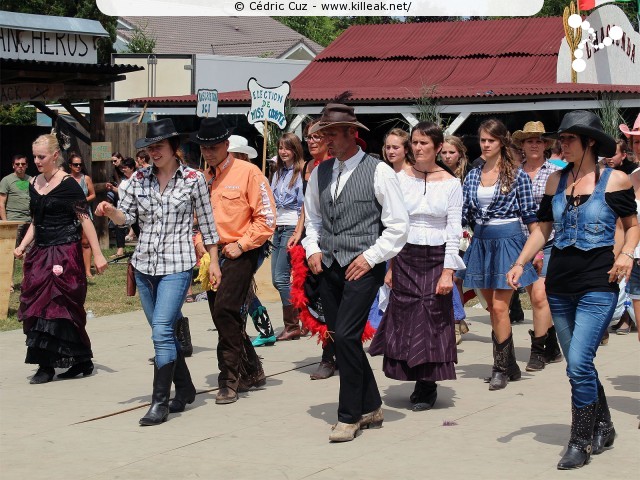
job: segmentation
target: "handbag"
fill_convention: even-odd
[[[136,295],[136,287],[135,274],[135,270],[130,261],[127,265],[126,291],[126,295],[131,297]]]

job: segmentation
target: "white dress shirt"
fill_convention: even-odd
[[[406,244],[408,229],[408,215],[403,203],[402,195],[397,177],[392,168],[381,161],[376,167],[374,175],[374,185],[375,197],[382,208],[381,221],[385,228],[382,234],[373,245],[363,252],[363,256],[372,268],[377,264],[393,258],[402,248]],[[318,168],[314,168],[309,179],[304,202],[306,237],[301,241],[308,258],[315,253],[322,253],[318,244],[322,228],[322,220],[320,204],[320,194],[318,186]],[[336,188],[339,163],[336,158],[333,167],[330,189],[332,198],[340,194],[352,173],[366,154],[358,147],[358,152],[350,158],[344,161],[345,166],[341,175],[337,193]]]
[[[404,196],[404,203],[409,215],[409,229],[407,242],[414,245],[420,245],[439,246],[445,244],[444,268],[459,270],[465,269],[465,265],[459,254],[460,238],[462,234],[461,216],[463,197],[461,184],[459,179],[455,178],[439,181],[428,181],[408,175],[403,171],[398,174],[399,183]]]

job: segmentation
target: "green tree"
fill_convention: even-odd
[[[341,32],[338,28],[334,17],[311,16],[305,17],[274,17],[275,19],[304,36],[325,47],[334,40]]]
[[[149,54],[153,53],[156,46],[156,38],[148,34],[145,27],[143,28],[135,28],[129,41],[126,53],[145,53]]]
[[[564,8],[569,6],[571,0],[544,0],[543,6],[539,13],[535,16],[539,17],[562,16],[564,11]],[[637,1],[632,1],[630,2],[617,2],[614,4],[623,10],[631,22],[634,28],[638,29],[638,5]],[[581,12],[583,15],[589,12]],[[577,4],[577,0],[573,1]]]
[[[11,104],[9,105],[4,105],[0,106],[0,125],[36,125],[36,109],[27,107],[27,104]]]
[[[101,63],[110,63],[110,56],[113,51],[113,44],[116,40],[117,18],[108,16],[102,13],[98,8],[95,0],[0,0],[0,10],[22,13],[81,18],[95,20],[99,21],[109,34],[108,38],[100,38],[97,43],[98,45],[98,61]]]

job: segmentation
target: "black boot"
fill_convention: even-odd
[[[597,407],[597,402],[578,409],[572,403],[572,416],[571,435],[567,449],[557,466],[559,470],[577,469],[589,463],[592,449],[593,434]]]
[[[560,347],[558,342],[556,333],[554,325],[548,329],[544,347],[544,357],[546,363],[557,363],[561,361],[563,357],[561,351]]]
[[[183,412],[187,404],[191,404],[195,400],[196,392],[195,386],[193,384],[184,355],[180,351],[178,354],[173,379],[175,387],[175,397],[169,402],[169,413]]]
[[[500,344],[498,343],[494,333],[492,332],[494,364],[492,370],[492,374],[489,380],[489,390],[497,390],[505,388],[509,380],[513,381],[521,379],[521,372],[515,357],[515,352],[512,335],[509,336],[507,340]]]
[[[47,367],[40,365],[38,369],[34,375],[30,380],[29,384],[39,384],[46,383],[50,382],[53,378],[55,374],[55,369],[52,367]]]
[[[430,381],[417,381],[414,391],[410,397],[410,401],[414,404],[412,408],[413,411],[423,411],[432,409],[437,398],[437,386],[436,382]]]
[[[529,334],[531,338],[531,352],[529,361],[526,366],[526,371],[533,372],[540,371],[545,368],[546,361],[544,357],[545,347],[545,343],[547,338],[547,334],[536,338],[533,330],[529,330]]]
[[[154,374],[152,400],[151,405],[146,415],[139,420],[140,425],[145,426],[159,425],[167,419],[169,411],[169,400],[174,371],[176,365],[175,362],[171,362],[158,369],[157,364],[154,363]]]
[[[592,446],[592,454],[595,455],[602,453],[606,449],[612,447],[616,434],[612,421],[603,387],[602,385],[598,385],[598,402],[596,412],[596,416],[593,439]]]
[[[509,316],[511,324],[524,322],[524,314],[520,300],[520,296],[518,291],[515,291],[511,299],[509,307]]]
[[[185,357],[190,357],[193,353],[193,347],[191,338],[189,325],[189,321],[188,317],[182,317],[177,321],[176,326],[176,336],[179,342],[181,350]]]

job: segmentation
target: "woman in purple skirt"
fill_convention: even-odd
[[[42,135],[33,142],[34,161],[40,173],[30,184],[30,204],[32,223],[20,245],[13,251],[16,257],[21,258],[29,244],[34,241],[34,245],[26,255],[18,318],[23,324],[23,330],[26,335],[27,354],[25,362],[40,365],[37,371],[30,381],[33,385],[51,381],[55,373],[54,367],[68,367],[67,371],[57,376],[61,378],[72,378],[81,374],[87,377],[93,370],[91,344],[86,331],[86,314],[84,307],[87,290],[87,282],[83,260],[81,241],[81,231],[85,233],[91,247],[97,272],[106,270],[107,263],[100,249],[95,229],[90,216],[85,194],[78,183],[60,168],[62,159],[57,139],[54,135]]]
[[[465,267],[458,253],[461,232],[462,191],[460,181],[437,157],[444,140],[442,131],[435,123],[421,122],[412,129],[411,142],[415,164],[398,174],[410,220],[408,243],[393,261],[384,281],[392,288],[389,304],[369,350],[370,355],[384,355],[383,368],[385,375],[390,378],[416,382],[415,389],[410,398],[414,412],[433,408],[437,395],[436,381],[456,379],[454,365],[457,361],[452,294],[454,271]]]

